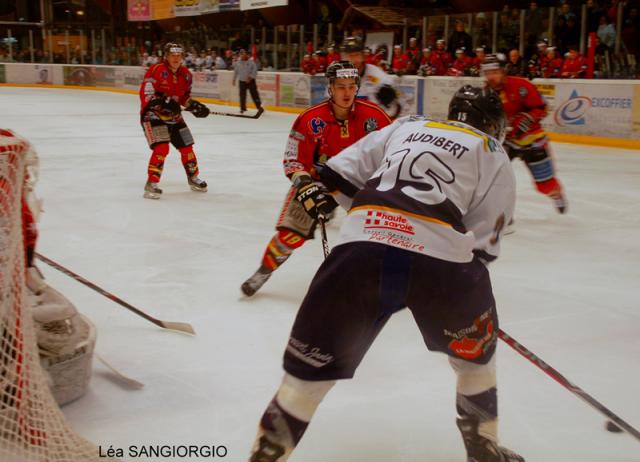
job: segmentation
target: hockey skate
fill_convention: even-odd
[[[566,213],[568,208],[568,202],[562,191],[555,191],[548,195],[552,199],[554,206],[559,213],[562,214]]]
[[[494,442],[478,434],[478,422],[476,418],[468,416],[456,419],[457,425],[462,435],[467,453],[467,462],[525,462],[524,458],[516,453],[506,448],[499,446]]]
[[[270,277],[272,275],[273,271],[268,268],[264,266],[260,266],[260,268],[248,279],[241,285],[241,290],[245,295],[249,297],[254,295],[264,284]]]
[[[162,190],[158,187],[158,183],[153,183],[148,181],[145,186],[144,189],[144,198],[153,199],[159,199],[162,193]]]
[[[207,192],[207,183],[196,175],[195,175],[188,178],[188,183],[190,187],[193,191],[200,192]]]
[[[285,449],[278,444],[272,442],[263,435],[260,438],[258,444],[259,446],[251,456],[250,462],[278,462],[281,456],[285,455]]]

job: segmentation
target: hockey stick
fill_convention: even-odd
[[[531,362],[553,379],[561,385],[603,414],[611,421],[640,441],[640,432],[619,417],[579,387],[573,384],[555,369],[549,365],[524,346],[500,329],[498,332],[499,337],[512,348]]]
[[[41,254],[36,252],[36,257],[42,261],[79,282],[87,286],[104,296],[126,308],[138,315],[164,329],[168,329],[190,334],[195,335],[193,327],[189,323],[163,321],[155,318],[138,309],[121,299],[96,285],[77,274]]]
[[[326,219],[324,215],[318,215],[318,220],[320,225],[321,231],[321,236],[324,256],[325,260],[327,258],[330,252],[327,235],[326,228]]]
[[[264,111],[264,110],[261,106],[254,115],[247,115],[235,113],[234,113],[211,111],[210,114],[211,115],[227,116],[234,117],[253,119],[257,119],[261,116]]]

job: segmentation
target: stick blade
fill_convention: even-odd
[[[260,107],[257,112],[253,117],[254,119],[258,119],[263,113],[264,112],[264,108],[262,107]]]
[[[191,325],[192,324],[181,322],[159,321],[159,326],[163,328],[192,335],[195,335],[195,331]]]

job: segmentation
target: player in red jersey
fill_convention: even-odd
[[[198,177],[198,162],[192,147],[194,143],[192,135],[181,114],[181,107],[184,107],[196,117],[207,117],[210,111],[206,106],[191,98],[192,74],[182,63],[183,46],[173,43],[165,44],[163,62],[150,67],[146,73],[140,88],[141,112],[141,124],[152,152],[148,167],[148,179],[144,191],[144,198],[159,199],[162,191],[158,186],[163,169],[165,159],[169,152],[169,142],[180,151],[183,166],[187,175],[188,183],[193,191],[207,192],[207,183]]]
[[[500,94],[508,121],[511,129],[506,138],[504,146],[511,159],[518,157],[524,161],[532,176],[538,191],[551,198],[557,211],[562,214],[566,212],[568,204],[561,185],[556,176],[548,138],[540,123],[547,114],[547,105],[535,86],[525,78],[511,76],[507,76],[504,67],[505,61],[501,55],[488,55],[482,66],[482,71],[489,86]]]
[[[277,232],[268,244],[259,268],[241,287],[242,292],[249,297],[256,293],[279,266],[288,259],[292,252],[307,240],[313,238],[317,222],[304,211],[308,200],[320,204],[325,216],[333,210],[335,203],[331,197],[323,193],[315,182],[318,178],[317,168],[323,165],[326,161],[371,132],[389,125],[391,121],[382,108],[372,103],[356,99],[360,81],[358,70],[353,64],[347,61],[331,63],[325,74],[329,82],[329,99],[306,110],[295,121],[289,136],[283,162],[285,175],[292,181],[292,186],[287,195],[276,226]]]
[[[584,57],[579,52],[577,46],[573,45],[569,47],[568,55],[564,61],[560,76],[562,78],[583,78],[586,73],[588,65]]]

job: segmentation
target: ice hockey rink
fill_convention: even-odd
[[[208,194],[190,192],[175,149],[167,159],[160,201],[142,199],[149,153],[138,119],[138,97],[130,94],[73,90],[0,87],[0,125],[27,137],[39,152],[41,167],[37,191],[44,202],[38,251],[161,320],[190,322],[198,334],[193,337],[163,330],[40,262],[39,266],[52,286],[64,293],[98,328],[97,352],[126,374],[146,384],[140,391],[124,387],[97,361],[88,394],[62,409],[76,431],[105,448],[127,448],[131,445],[225,445],[229,454],[222,460],[247,461],[259,418],[282,377],[281,357],[296,311],[323,256],[319,238],[298,250],[251,300],[240,295],[239,286],[256,269],[274,226],[288,182],[281,170],[282,154],[294,115],[267,111],[259,120],[212,116],[204,120],[185,115],[195,137],[202,178],[210,184]],[[516,233],[505,237],[502,257],[490,267],[502,329],[636,428],[640,427],[640,295],[640,155],[639,151],[554,143],[557,166],[571,206],[564,217],[554,211],[549,200],[535,192],[523,163],[513,163],[518,183]],[[319,462],[461,462],[466,457],[455,422],[455,381],[445,356],[428,352],[407,309],[392,318],[364,360],[354,380],[339,383],[326,398],[290,461]],[[605,432],[605,418],[501,342],[497,353],[501,443],[521,453],[528,462],[631,462],[640,460],[638,441],[626,434]],[[339,218],[329,226],[329,241],[336,240]],[[188,460],[174,458],[134,460]]]

